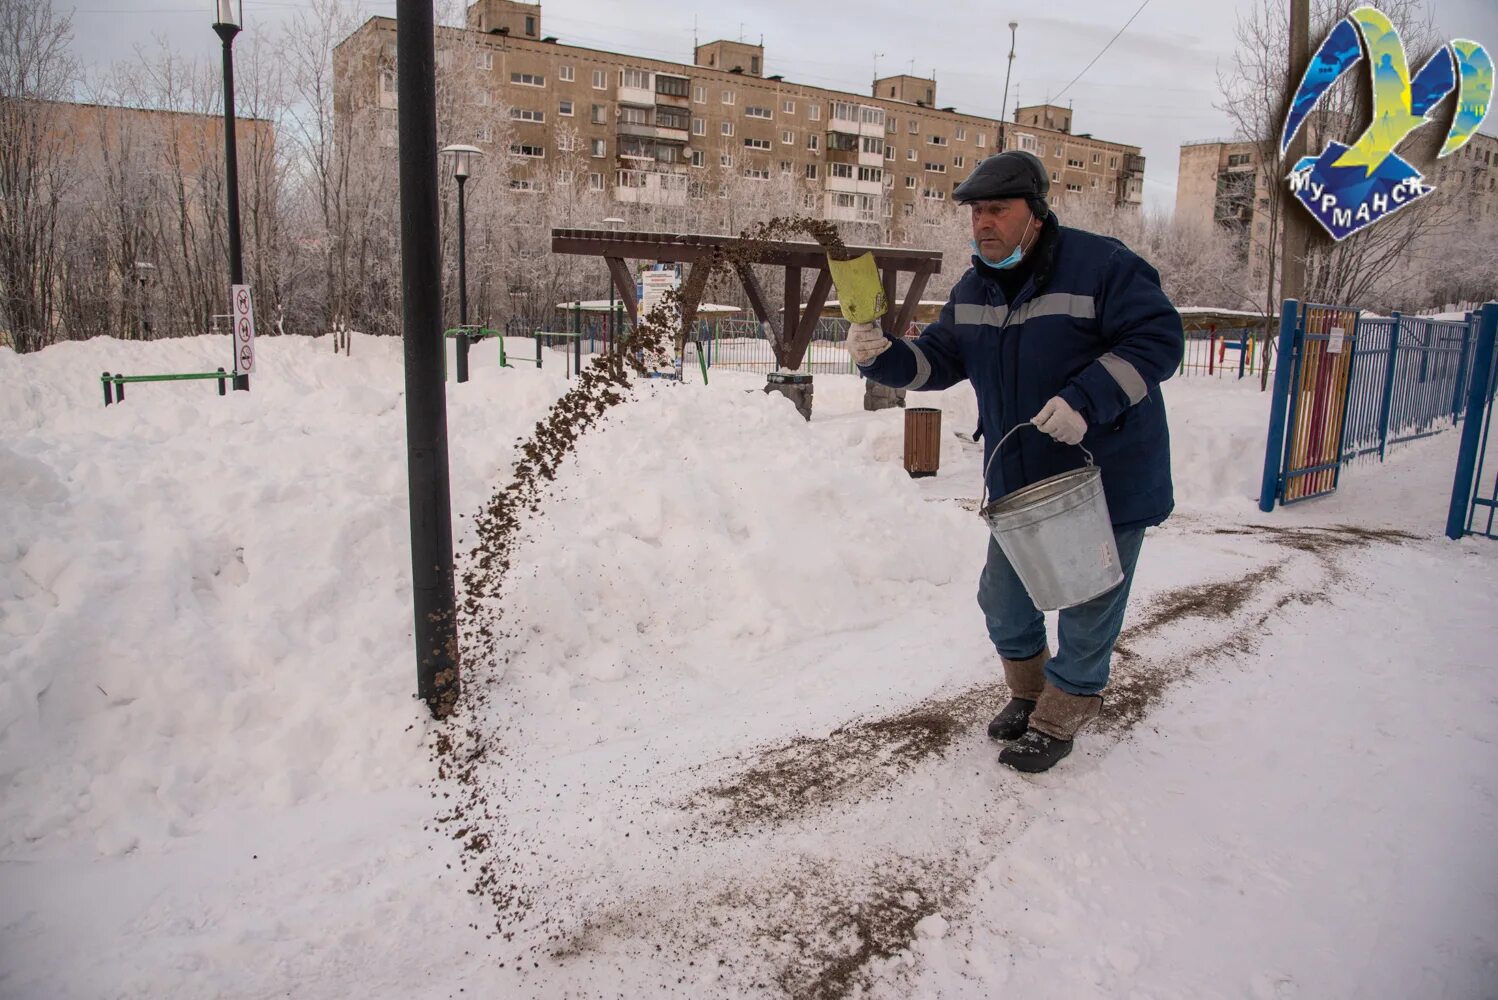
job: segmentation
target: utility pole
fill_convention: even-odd
[[[433,7],[431,0],[397,0],[397,62],[403,335],[407,431],[408,479],[418,693],[437,719],[451,714],[460,690],[442,331],[441,257],[439,240]]]
[[[1309,237],[1308,223],[1302,207],[1297,207],[1296,198],[1281,196],[1281,271],[1280,300],[1303,300],[1305,289],[1306,260]],[[1284,96],[1287,103],[1281,115],[1280,122],[1288,113],[1288,103],[1293,97],[1308,66],[1310,57],[1309,26],[1309,0],[1290,0],[1288,75]],[[1291,143],[1282,164],[1281,175],[1268,179],[1270,183],[1285,184],[1284,175],[1306,154],[1309,128],[1301,128]]]

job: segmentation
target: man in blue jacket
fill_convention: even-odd
[[[953,192],[954,200],[971,206],[974,257],[937,320],[914,341],[888,339],[871,323],[851,326],[847,347],[864,375],[884,385],[911,390],[942,390],[967,378],[976,392],[989,496],[997,497],[1079,465],[1083,443],[1099,465],[1124,575],[1123,583],[1095,599],[1060,612],[1057,653],[1051,657],[1044,620],[996,542],[990,537],[977,599],[1002,662],[1011,699],[989,726],[990,737],[1010,742],[999,761],[1022,771],[1043,772],[1070,753],[1077,731],[1098,716],[1145,529],[1163,522],[1173,509],[1167,421],[1158,387],[1180,364],[1184,343],[1182,323],[1151,266],[1115,239],[1061,226],[1046,202],[1050,179],[1039,158],[1013,149],[988,157]],[[1013,435],[994,458],[993,450],[1008,431],[1027,420],[1037,425]]]

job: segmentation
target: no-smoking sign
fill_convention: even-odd
[[[235,369],[238,374],[251,374],[254,367],[254,311],[251,291],[249,285],[231,285],[232,324],[235,352]]]

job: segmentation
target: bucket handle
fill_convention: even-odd
[[[1001,448],[1005,441],[1022,427],[1033,427],[1037,426],[1031,421],[1026,421],[1017,424],[1008,432],[1001,437],[984,467],[982,486],[982,499],[979,506],[980,514],[987,505],[987,478],[993,461],[998,455]],[[1093,455],[1083,446],[1078,444],[1079,449],[1083,452],[1087,466],[1095,465]]]

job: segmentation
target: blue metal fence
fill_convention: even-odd
[[[1260,508],[1334,491],[1340,466],[1360,457],[1376,454],[1381,462],[1393,445],[1428,436],[1454,425],[1471,378],[1471,355],[1476,336],[1476,319],[1471,313],[1465,321],[1444,321],[1418,317],[1365,317],[1346,307],[1305,305],[1287,299],[1281,321],[1279,351],[1260,499]],[[1348,355],[1333,362],[1331,344],[1346,342]]]
[[[1489,538],[1498,538],[1495,528],[1495,517],[1498,513],[1498,471],[1494,475],[1491,486],[1483,490],[1483,473],[1492,443],[1491,431],[1495,394],[1498,390],[1498,352],[1494,349],[1498,336],[1498,303],[1487,303],[1481,311],[1479,331],[1469,353],[1464,353],[1462,364],[1471,371],[1464,395],[1465,412],[1463,430],[1447,523],[1447,536],[1457,540],[1467,534],[1479,534]],[[1479,509],[1485,510],[1485,516],[1478,518]]]

